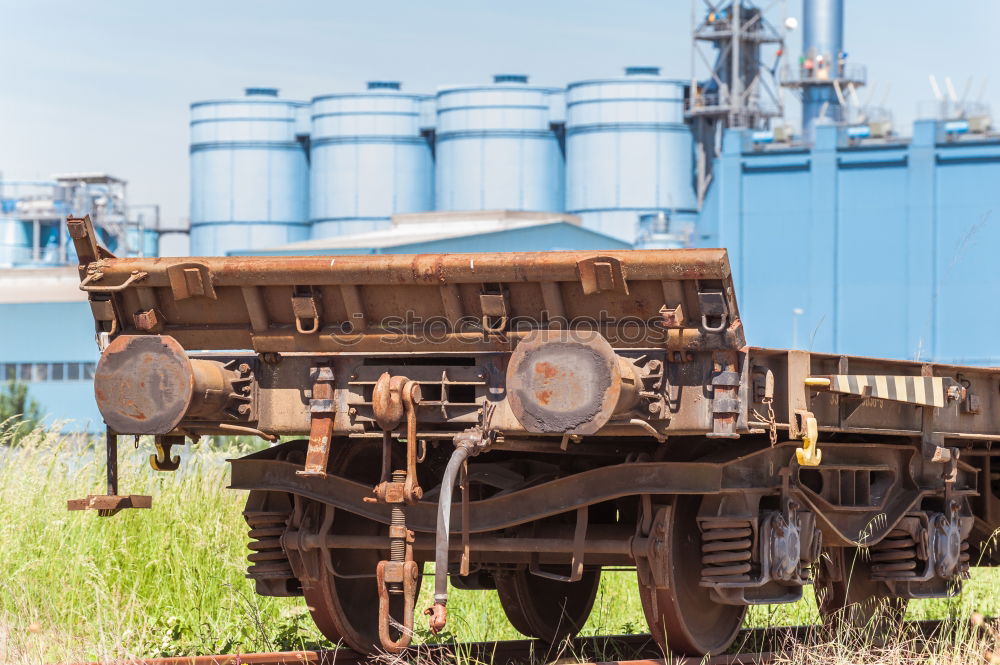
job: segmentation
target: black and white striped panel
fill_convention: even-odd
[[[942,408],[946,404],[948,387],[956,384],[954,379],[943,377],[867,375],[834,375],[830,377],[830,390],[835,392]]]

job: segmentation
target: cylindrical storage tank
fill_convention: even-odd
[[[436,158],[436,209],[448,211],[467,210],[493,210],[562,211],[564,204],[564,161],[557,136],[550,126],[550,104],[551,88],[528,86],[528,77],[523,75],[496,75],[493,85],[457,87],[442,89],[437,94]]]
[[[369,81],[366,92],[323,95],[312,100],[310,215],[313,239],[370,231],[389,227],[391,214],[428,211],[433,209],[433,157],[429,142],[421,133],[421,106],[427,96],[402,93],[400,83],[392,81]]]
[[[142,249],[144,257],[155,257],[159,256],[159,246],[160,234],[157,229],[143,229],[142,238]]]
[[[803,0],[803,56],[807,58],[815,58],[820,57],[831,63],[835,63],[843,50],[843,37],[844,11],[843,0]]]
[[[271,88],[247,88],[244,98],[198,102],[191,105],[191,147],[190,251],[192,255],[223,255],[230,250],[267,248],[308,239],[308,161],[305,149],[296,138],[296,119],[304,103],[278,98],[278,90]]]
[[[31,222],[27,222],[22,220],[10,217],[0,217],[0,267],[7,267],[17,264],[29,262],[32,258],[32,246],[33,230]]]
[[[697,219],[696,215],[679,214],[673,217],[668,216],[666,212],[660,212],[642,214],[638,216],[638,237],[635,244],[637,249],[683,249],[691,246],[691,240]]]
[[[568,85],[566,130],[567,184],[566,210],[582,218],[585,227],[633,243],[637,240],[639,215],[665,212],[671,217],[697,214],[697,205],[693,182],[693,142],[690,130],[684,122],[685,82],[661,77],[657,67],[628,67],[624,77],[576,82]]]
[[[127,230],[127,251],[129,256],[155,257],[158,256],[159,242],[159,231],[153,228],[148,228],[130,225]]]

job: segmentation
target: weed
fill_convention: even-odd
[[[0,439],[0,558],[5,568],[0,580],[0,662],[14,664],[210,653],[307,649],[332,646],[317,632],[301,599],[259,597],[246,577],[246,527],[241,515],[246,493],[228,490],[228,458],[243,453],[256,445],[246,441],[216,441],[180,450],[183,466],[175,473],[153,473],[148,464],[149,444],[121,447],[120,491],[153,496],[153,510],[128,510],[108,519],[87,513],[67,513],[65,501],[101,490],[104,480],[103,451],[92,441],[37,429],[15,441]],[[521,636],[509,625],[495,593],[451,590],[448,633],[432,638],[421,615],[415,632],[419,642],[516,639]],[[582,634],[593,635],[646,632],[633,571],[605,571],[595,606]],[[964,593],[952,599],[911,601],[908,618],[995,616],[1000,612],[1000,595],[994,591],[1000,578],[992,569],[975,569]],[[747,626],[760,627],[814,623],[818,617],[809,589],[802,602],[749,608]],[[427,573],[418,603],[429,603],[434,579]]]

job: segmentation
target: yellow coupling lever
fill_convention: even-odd
[[[801,415],[801,426],[800,430],[803,443],[802,447],[796,449],[796,459],[801,466],[819,466],[822,458],[822,452],[818,447],[818,426],[816,418],[810,412],[806,412]]]

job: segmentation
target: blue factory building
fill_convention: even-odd
[[[102,427],[102,420],[93,398],[93,376],[99,355],[95,340],[93,317],[85,294],[78,289],[79,277],[75,268],[0,269],[0,334],[0,382],[16,381],[28,385],[30,397],[37,400],[47,414],[46,423],[64,423],[69,430],[96,430]]]
[[[334,91],[305,102],[281,98],[275,88],[248,88],[245,95],[191,104],[190,246],[192,255],[297,255],[700,247],[728,248],[748,340],[753,345],[944,362],[1000,365],[1000,349],[992,334],[1000,325],[1000,303],[993,296],[1000,282],[992,257],[1000,245],[1000,143],[987,107],[943,96],[910,128],[893,128],[889,111],[856,103],[868,72],[845,53],[844,0],[802,0],[801,56],[783,61],[785,41],[796,21],[777,29],[750,0],[724,0],[695,20],[690,38],[700,54],[688,79],[674,68],[628,66],[621,76],[584,77],[563,87],[536,85],[524,74],[498,74],[488,83],[441,87],[435,94],[405,91],[398,81],[373,81],[360,91]],[[155,256],[158,227],[155,210],[127,205],[123,181],[106,174],[59,175],[46,182],[0,182],[0,320],[17,322],[0,330],[0,380],[23,380],[54,417],[74,419],[83,429],[99,422],[89,393],[96,351],[86,301],[77,290],[73,251],[62,222],[66,214],[91,213],[106,245],[119,255]],[[763,94],[782,85],[802,103],[802,126],[790,128],[781,99]]]
[[[443,212],[393,215],[389,228],[331,238],[321,238],[269,249],[230,251],[231,256],[303,256],[326,255],[514,252],[542,251],[632,249],[632,244],[584,228],[579,217],[567,214],[501,210],[497,211]]]
[[[804,348],[817,351],[986,365],[1000,365],[1000,348],[993,333],[1000,324],[1000,305],[992,296],[1000,282],[994,256],[1000,245],[1000,190],[992,184],[1000,180],[1000,136],[970,131],[970,121],[917,121],[911,139],[860,137],[862,128],[817,124],[812,147],[755,142],[754,131],[731,131],[726,134],[723,151],[715,167],[715,179],[700,216],[698,245],[727,247],[749,340],[755,345]]]

